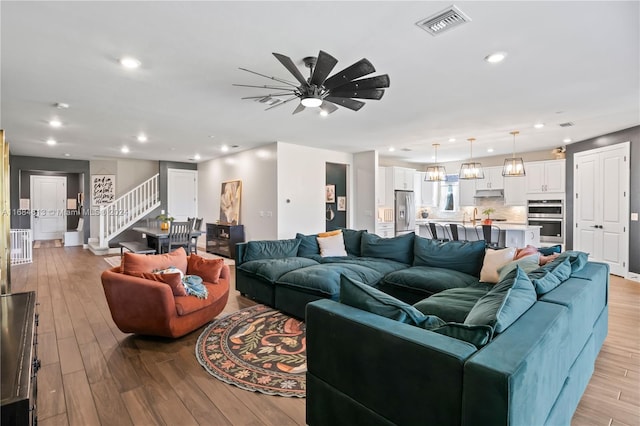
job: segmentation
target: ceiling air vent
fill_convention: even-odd
[[[416,23],[416,25],[423,29],[432,35],[435,36],[454,28],[471,21],[471,19],[454,5],[452,5],[446,9]]]
[[[574,123],[572,122],[567,122],[563,123],[560,123],[559,126],[562,127],[569,127],[574,126]]]

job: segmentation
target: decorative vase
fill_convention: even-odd
[[[160,228],[162,229],[160,230],[168,230],[169,228],[169,222],[167,221],[163,221],[165,222],[161,222]]]
[[[490,219],[484,219],[482,223],[485,225],[490,225],[492,224],[492,220]]]

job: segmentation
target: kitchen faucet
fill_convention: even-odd
[[[471,219],[472,225],[473,226],[477,225],[476,224],[477,219],[476,216],[478,213],[477,207],[474,207],[472,221]]]

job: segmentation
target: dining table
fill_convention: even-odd
[[[162,229],[158,227],[133,227],[132,230],[143,234],[143,238],[146,236],[148,246],[155,248],[157,253],[161,253],[161,249],[164,243],[168,241],[169,237],[169,230]],[[198,237],[202,235],[204,231],[198,230],[191,230],[191,237]]]

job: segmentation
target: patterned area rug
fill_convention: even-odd
[[[216,320],[208,326],[199,337],[196,346],[196,356],[201,365],[213,376],[225,382],[247,390],[288,397],[306,397],[306,347],[305,324],[278,311],[263,305],[256,305],[236,312]]]

